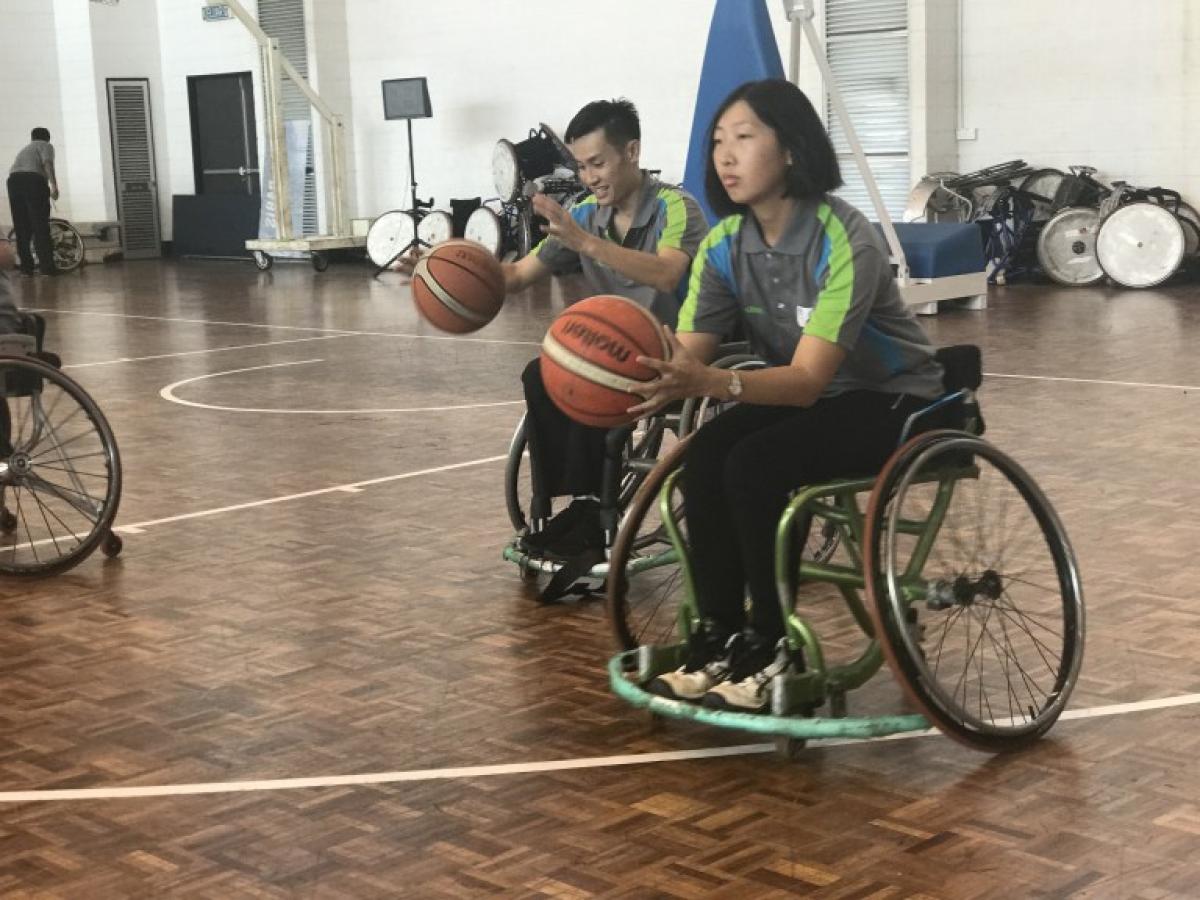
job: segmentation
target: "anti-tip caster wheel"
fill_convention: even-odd
[[[262,251],[256,250],[253,253],[253,259],[258,270],[264,272],[268,271],[272,268],[273,262],[273,258],[268,254]]]
[[[327,253],[316,251],[311,253],[311,264],[314,270],[318,272],[322,272],[326,271],[329,265],[329,259]]]
[[[108,558],[115,558],[120,554],[123,548],[123,539],[118,535],[110,531],[105,537],[101,547],[103,554]]]

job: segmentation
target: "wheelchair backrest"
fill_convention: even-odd
[[[934,356],[944,369],[943,383],[946,391],[950,393],[965,389],[975,391],[980,387],[982,380],[982,362],[980,348],[976,345],[955,345],[937,349]]]

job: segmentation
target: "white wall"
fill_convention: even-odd
[[[1200,4],[1192,0],[1155,0],[1143,4],[1117,0],[1009,0],[1003,3],[963,2],[964,100],[965,126],[978,129],[978,139],[959,143],[959,171],[967,171],[1019,157],[1035,165],[1065,169],[1068,164],[1093,164],[1105,175],[1144,185],[1161,184],[1179,189],[1195,203],[1200,202],[1200,166],[1196,163],[1200,81]]]
[[[682,180],[698,82],[715,0],[610,0],[601,6],[581,0],[448,0],[422,5],[419,18],[403,13],[412,4],[373,0],[355,0],[346,4],[352,88],[357,192],[352,213],[367,217],[408,204],[408,151],[404,121],[384,121],[379,83],[386,78],[428,76],[434,118],[413,121],[418,191],[447,208],[450,197],[494,196],[489,160],[498,137],[518,141],[543,120],[561,134],[576,110],[592,100],[626,96],[638,106],[643,126],[643,165],[662,169],[665,180]],[[788,29],[778,0],[768,2],[786,66]]]
[[[31,128],[42,126],[50,129],[57,151],[61,149],[63,122],[58,79],[58,47],[55,35],[53,7],[44,0],[3,0],[3,26],[0,31],[0,181],[7,177],[8,169],[17,153],[29,141]],[[6,235],[11,222],[6,192],[0,192],[0,227]]]

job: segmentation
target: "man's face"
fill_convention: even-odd
[[[579,176],[583,184],[593,192],[599,205],[606,206],[618,204],[640,183],[640,170],[638,165],[639,141],[629,141],[623,148],[614,147],[607,139],[602,128],[572,140],[569,147],[579,167]]]

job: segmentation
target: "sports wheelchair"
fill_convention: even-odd
[[[23,334],[0,335],[0,575],[46,576],[71,569],[99,547],[108,558],[121,553],[122,539],[111,531],[119,503],[122,481],[119,451],[109,424],[91,397],[75,382],[60,371],[58,357],[42,349],[46,322],[39,316],[23,313]]]
[[[1058,516],[1032,478],[1017,463],[982,437],[982,420],[975,394],[982,377],[978,347],[962,346],[939,350],[947,394],[909,419],[897,449],[877,476],[845,479],[798,489],[780,518],[776,539],[776,576],[789,650],[805,665],[774,680],[769,715],[723,711],[653,695],[643,688],[656,676],[681,666],[689,637],[698,624],[680,482],[689,442],[684,438],[643,477],[610,553],[607,594],[608,613],[619,651],[608,663],[610,685],[622,699],[660,715],[775,736],[779,751],[790,758],[812,738],[861,738],[926,729],[932,724],[963,744],[992,753],[1021,748],[1045,734],[1064,710],[1082,661],[1085,624],[1082,588],[1075,558]],[[848,664],[828,665],[818,633],[798,609],[798,593],[813,582],[836,587],[867,643]],[[918,714],[849,717],[848,694],[871,679],[886,660]],[[811,529],[833,529],[841,549],[821,556],[794,552]],[[952,403],[960,407],[962,430],[920,430],[921,418]]]
[[[604,540],[599,559],[581,571],[568,568],[562,560],[526,549],[523,538],[552,516],[551,498],[534,497],[525,461],[527,452],[526,417],[522,416],[510,444],[505,473],[506,508],[516,535],[503,550],[503,557],[517,565],[524,580],[534,580],[544,575],[551,578],[543,600],[565,591],[570,584],[576,585],[575,593],[601,592],[609,575],[613,543],[630,504],[648,475],[653,471],[663,450],[681,441],[730,404],[717,402],[709,398],[692,398],[626,426],[608,431],[599,507]],[[743,340],[721,344],[714,367],[736,370],[762,368],[762,360],[746,351],[748,346]],[[827,559],[840,540],[832,526],[821,526],[807,540],[806,552],[813,559]],[[653,547],[661,542],[662,535],[650,535],[638,544],[635,555],[626,560],[633,574],[654,558]]]
[[[50,240],[53,251],[55,269],[61,273],[71,272],[85,263],[85,248],[82,236],[68,220],[58,217],[52,217],[49,221]],[[16,247],[16,232],[14,227],[7,233],[7,240]],[[36,248],[33,248],[33,263],[37,263]]]

